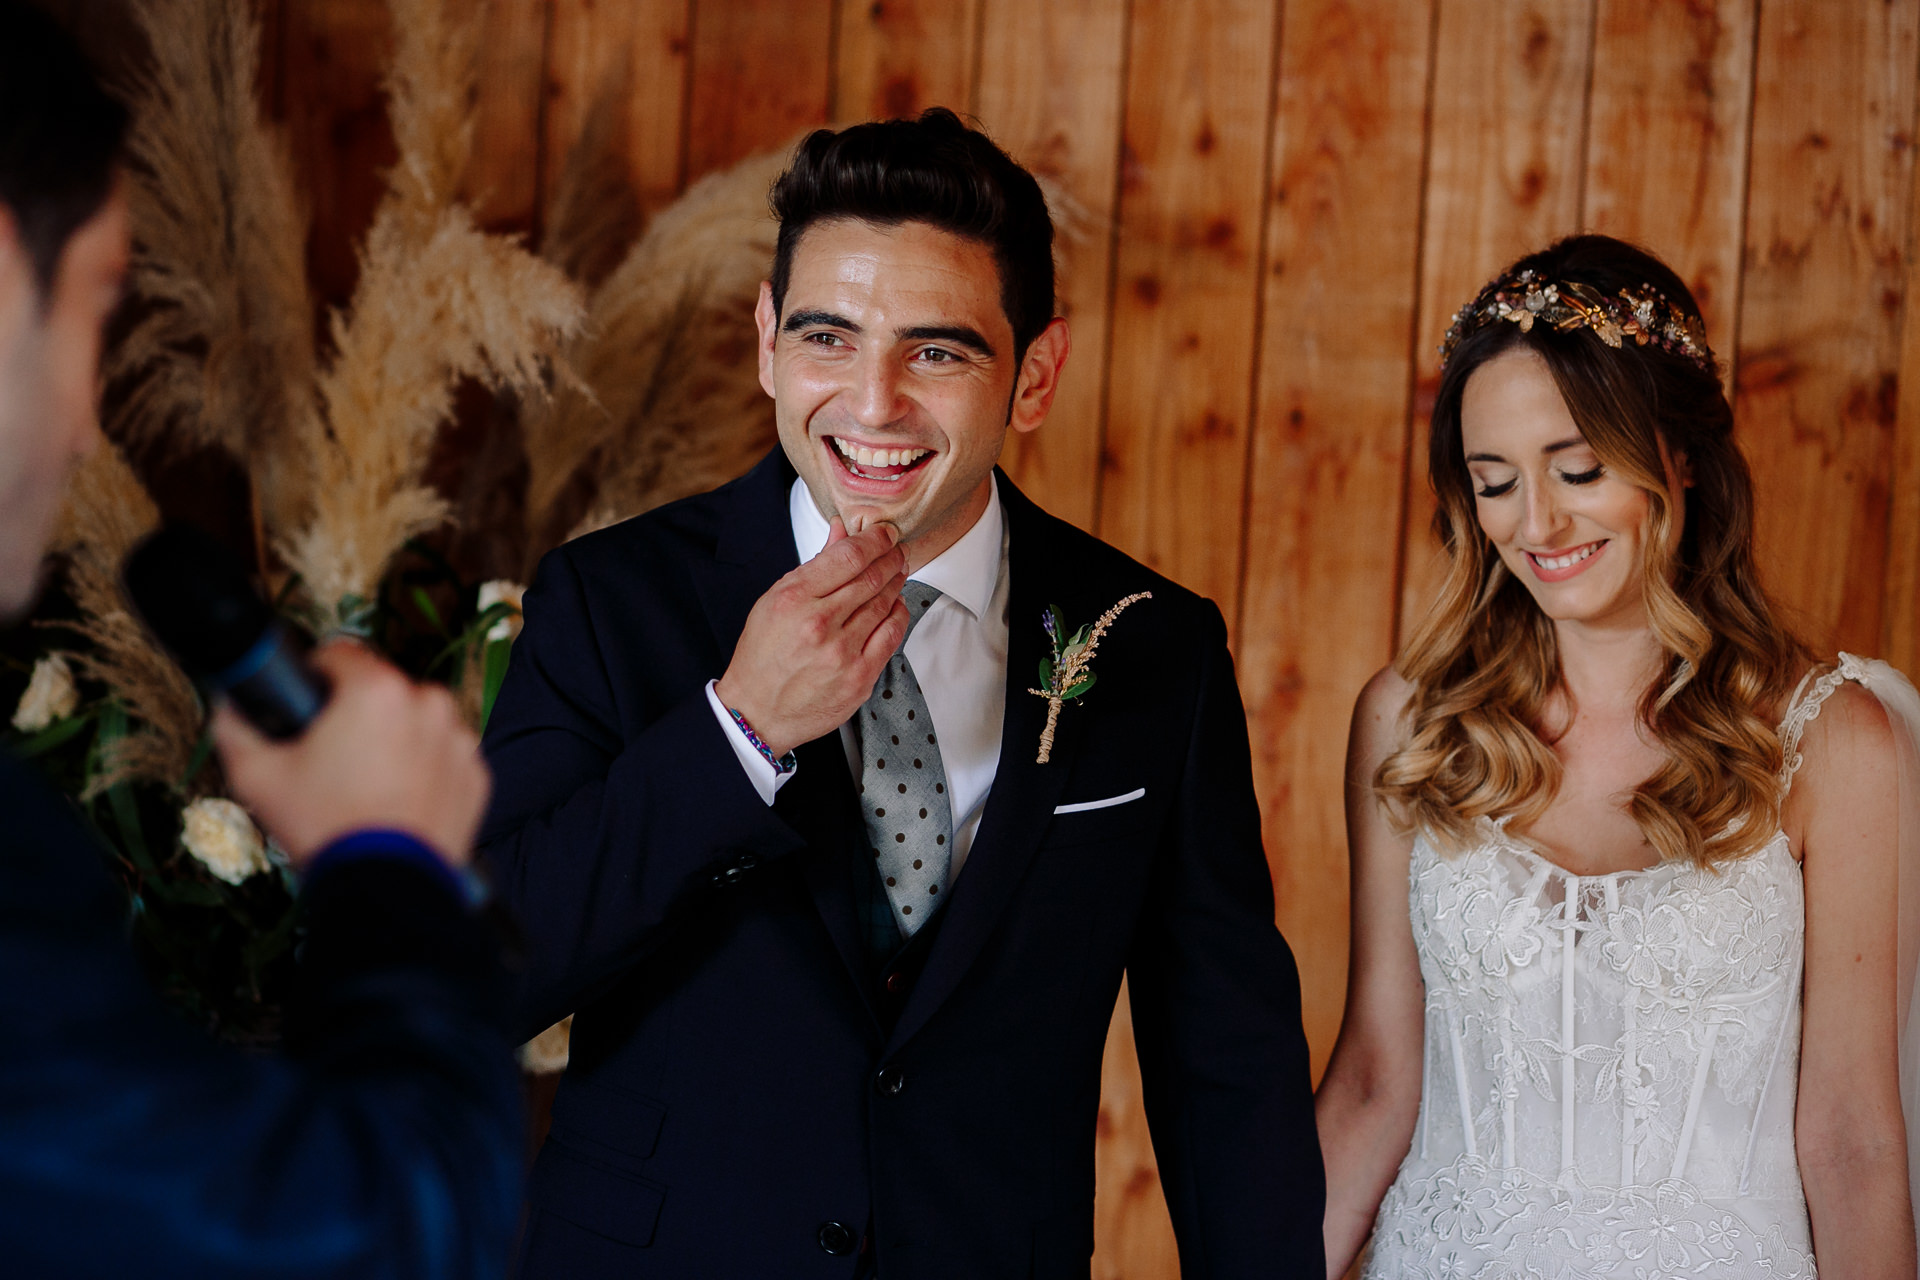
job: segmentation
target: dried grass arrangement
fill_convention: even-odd
[[[632,193],[605,178],[609,111],[594,112],[556,188],[543,254],[481,228],[457,196],[470,157],[477,15],[446,0],[390,0],[395,44],[385,86],[398,157],[359,253],[360,274],[348,304],[319,324],[305,268],[307,225],[287,149],[255,101],[260,35],[247,0],[132,0],[152,57],[122,85],[136,118],[128,156],[136,242],[129,316],[107,358],[109,440],[74,478],[58,535],[66,589],[34,673],[33,716],[23,698],[12,742],[77,797],[108,841],[134,904],[137,935],[167,988],[192,1012],[236,1040],[271,1040],[292,936],[290,881],[237,809],[222,799],[197,693],[124,608],[116,577],[126,550],[162,516],[138,471],[210,448],[232,459],[247,482],[256,563],[285,612],[314,633],[358,632],[417,675],[456,683],[475,721],[485,721],[519,613],[515,584],[478,579],[524,577],[540,554],[571,533],[719,483],[745,470],[773,441],[772,415],[753,369],[750,311],[774,241],[764,195],[781,159],[769,154],[702,181],[640,233]],[[433,451],[469,382],[496,393],[481,458],[525,458],[525,468],[483,465],[457,483],[457,504],[428,478]],[[464,578],[434,545],[451,519],[485,510],[470,491],[519,482],[507,552]]]
[[[656,218],[592,295],[585,334],[565,354],[581,385],[563,388],[547,403],[530,406],[524,418],[529,470],[526,505],[530,546],[527,573],[540,553],[566,538],[715,486],[744,472],[775,440],[772,406],[759,385],[753,347],[752,309],[773,253],[776,228],[768,209],[767,191],[785,162],[784,151],[757,156],[700,180]]]

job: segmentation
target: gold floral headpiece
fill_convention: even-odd
[[[1608,347],[1621,348],[1624,337],[1631,336],[1638,346],[1654,345],[1670,353],[1686,356],[1707,373],[1717,372],[1700,318],[1674,306],[1660,290],[1648,284],[1607,295],[1582,282],[1543,282],[1534,270],[1528,269],[1491,281],[1474,300],[1455,314],[1440,349],[1443,369],[1460,341],[1471,331],[1500,320],[1511,321],[1525,334],[1537,321],[1563,332],[1585,327],[1593,331]]]

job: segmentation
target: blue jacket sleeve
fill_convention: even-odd
[[[501,1276],[517,1218],[524,1140],[517,1073],[503,1022],[501,968],[495,936],[436,875],[401,858],[361,857],[314,878],[302,898],[306,933],[281,1056],[255,1056],[213,1042],[181,1022],[152,994],[124,938],[120,897],[71,811],[11,761],[0,757],[0,801],[13,827],[0,864],[0,1126],[0,1255],[9,1274],[79,1276],[444,1278]]]

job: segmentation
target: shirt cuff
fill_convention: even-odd
[[[765,803],[772,806],[778,791],[794,774],[793,770],[782,773],[745,737],[718,696],[716,690],[717,680],[709,680],[705,689],[707,699],[715,717],[752,785]]]
[[[308,865],[303,878],[308,883],[348,864],[370,860],[384,860],[412,865],[428,874],[469,907],[479,907],[489,898],[489,890],[483,878],[470,867],[455,869],[430,847],[413,835],[400,830],[375,828],[353,832],[330,843]]]

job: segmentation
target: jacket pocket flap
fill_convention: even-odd
[[[563,1132],[569,1145],[592,1152],[604,1152],[616,1158],[644,1159],[653,1155],[664,1120],[665,1107],[653,1099],[617,1088],[568,1078],[560,1084],[553,1103],[552,1118],[554,1128]]]
[[[663,1186],[581,1159],[560,1142],[549,1142],[543,1146],[532,1177],[532,1202],[541,1212],[631,1247],[646,1247],[652,1243],[664,1197]]]

